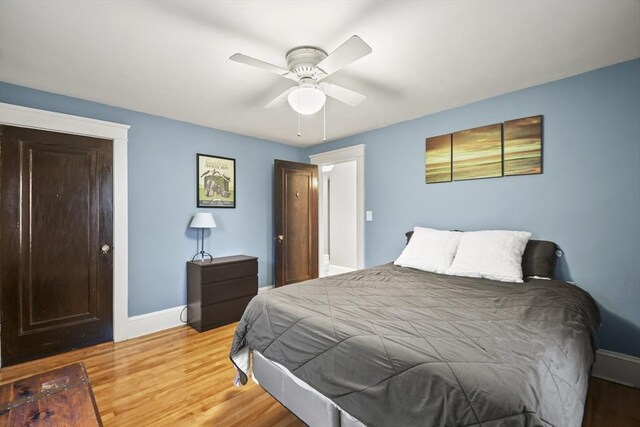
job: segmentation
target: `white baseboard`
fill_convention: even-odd
[[[186,312],[183,313],[185,306],[184,305],[136,316],[128,317],[128,327],[127,331],[128,339],[134,338],[186,324],[180,320],[181,313],[186,321]],[[273,284],[258,288],[259,293],[273,288]]]
[[[330,264],[328,268],[328,275],[334,275],[346,273],[351,272],[357,270],[354,268],[347,267],[336,265]]]
[[[640,388],[640,358],[627,355],[606,350],[599,349],[596,353],[596,359],[593,366],[592,375],[596,377],[636,388]],[[179,326],[185,324],[181,321],[180,316],[185,306],[184,305],[141,315],[129,317],[128,322],[128,337],[129,339],[149,334],[163,330]],[[258,292],[260,293],[273,288],[273,285],[270,285],[258,288]],[[348,271],[353,271],[353,269],[344,268]]]
[[[596,377],[625,385],[631,386],[636,388],[640,388],[640,358],[627,355],[606,350],[599,349],[596,353],[596,359],[593,366],[592,375]]]
[[[141,315],[129,317],[128,320],[128,337],[129,339],[153,333],[185,324],[180,320],[180,315],[185,307],[184,305]],[[186,320],[186,313],[183,315]]]
[[[128,339],[139,337],[182,325],[187,324],[179,319],[182,313],[182,318],[186,320],[188,314],[183,312],[185,305],[179,305],[181,306],[169,308],[162,310],[130,317],[127,330]],[[258,293],[274,288],[272,284],[258,288]]]

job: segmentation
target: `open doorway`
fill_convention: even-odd
[[[354,147],[317,154],[310,157],[312,163],[318,165],[318,196],[319,276],[324,277],[348,272],[364,268],[364,144]]]
[[[321,276],[328,276],[357,270],[357,197],[356,176],[357,168],[356,161],[352,161],[322,166],[323,193],[320,208],[323,212],[324,227],[321,237],[324,241],[323,248],[321,270]]]

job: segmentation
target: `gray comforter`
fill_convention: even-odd
[[[291,285],[259,294],[249,304],[237,328],[231,350],[232,361],[246,347],[257,350],[266,357],[279,363],[367,426],[579,426],[582,419],[589,375],[594,353],[592,337],[599,321],[598,310],[592,298],[578,287],[559,281],[530,280],[523,284],[510,284],[478,279],[433,274],[389,264],[351,273]]]

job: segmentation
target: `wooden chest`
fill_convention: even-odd
[[[76,363],[0,386],[0,426],[77,426],[90,427],[102,425],[87,373],[82,363]]]
[[[237,256],[221,257],[203,261],[187,262],[187,298],[188,302],[187,317],[188,324],[200,332],[231,323],[239,320],[250,300],[257,294],[258,282],[258,258],[242,255]]]

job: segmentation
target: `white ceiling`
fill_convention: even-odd
[[[330,99],[327,104],[327,138],[332,140],[455,107],[478,100],[640,57],[640,0],[573,1],[175,1],[0,1],[0,80],[17,84],[252,136],[303,146],[322,142],[322,113],[302,118],[302,137],[296,137],[296,114],[287,106],[277,109],[264,109],[264,105],[292,84],[290,80],[228,60],[231,54],[239,52],[285,67],[284,53],[296,45],[314,45],[330,52],[356,33],[372,47],[373,53],[326,79],[369,96],[359,107],[349,107]]]

